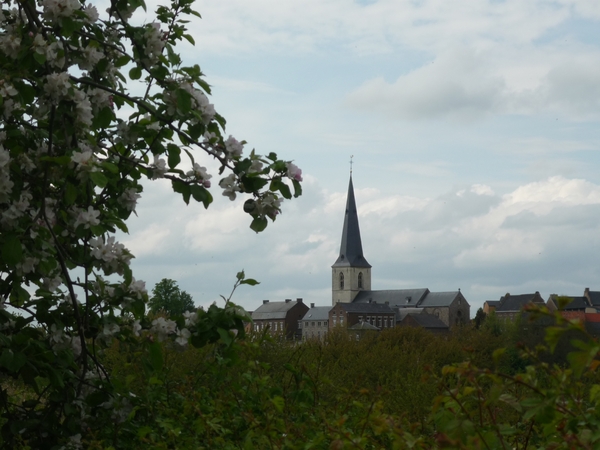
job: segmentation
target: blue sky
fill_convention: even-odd
[[[545,299],[550,293],[581,295],[585,287],[600,290],[599,226],[600,208],[600,3],[594,0],[524,1],[345,1],[207,0],[196,3],[203,18],[191,24],[197,46],[181,48],[185,62],[199,64],[213,88],[212,103],[228,121],[227,132],[264,154],[274,151],[283,159],[291,159],[305,171],[304,197],[283,205],[283,215],[262,234],[253,234],[241,209],[242,201],[231,203],[215,189],[216,202],[208,211],[197,205],[187,207],[159,181],[148,185],[126,242],[137,257],[133,266],[137,277],[145,279],[149,288],[163,277],[174,278],[201,305],[208,305],[230,291],[237,270],[243,269],[262,284],[238,291],[233,299],[251,311],[265,299],[304,298],[307,303],[330,304],[330,268],[338,253],[351,155],[354,155],[354,183],[366,258],[373,266],[373,289],[428,287],[432,292],[461,289],[474,311],[487,299],[539,290]]]

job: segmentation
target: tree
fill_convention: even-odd
[[[153,296],[149,300],[148,304],[150,311],[155,312],[164,311],[171,316],[179,316],[186,312],[193,312],[196,308],[191,296],[186,291],[182,291],[174,280],[165,278],[156,284],[152,291]]]
[[[473,321],[476,327],[478,330],[485,320],[487,316],[487,315],[481,307],[477,310],[475,318],[474,317]]]
[[[158,338],[199,345],[221,339],[232,345],[228,330],[237,329],[242,337],[244,312],[226,301],[225,309],[214,307],[178,323],[163,319],[150,323],[144,314],[148,297],[143,281],[135,279],[129,266],[133,255],[114,238],[117,230],[127,231],[126,221],[133,212],[147,182],[166,179],[187,205],[192,199],[207,208],[213,202],[212,176],[219,177],[217,189],[230,200],[245,195],[244,210],[252,217],[250,227],[259,233],[280,213],[282,199],[300,195],[301,171],[292,162],[279,160],[274,152],[264,157],[252,151],[244,152],[245,143],[225,134],[225,121],[209,100],[210,89],[198,65],[185,66],[175,47],[183,38],[194,44],[185,27],[190,15],[199,15],[192,8],[193,0],[172,0],[168,6],[158,6],[154,14],[146,14],[144,0],[111,0],[105,14],[79,0],[26,1],[4,0],[0,6],[0,253],[0,374],[18,379],[31,391],[26,399],[12,398],[4,387],[0,392],[1,446],[10,448],[21,442],[33,448],[59,446],[103,425],[98,415],[101,408],[131,400],[126,391],[117,392],[97,355],[115,338],[145,347],[155,368],[160,363],[154,339],[140,339],[139,334],[152,333]],[[205,166],[208,159],[215,160],[220,168],[212,175]],[[249,281],[241,278],[236,285]]]

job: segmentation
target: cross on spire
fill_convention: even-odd
[[[350,160],[350,175],[352,175],[353,159],[354,155],[351,155]]]

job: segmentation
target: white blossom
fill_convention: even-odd
[[[164,317],[160,317],[152,321],[152,326],[150,330],[152,333],[157,335],[159,341],[163,341],[169,334],[175,333],[176,329],[176,322],[172,321],[173,320],[162,318]]]
[[[77,0],[42,0],[41,4],[42,4],[44,16],[51,20],[56,21],[64,17],[70,17],[75,10],[81,9],[81,3]]]
[[[138,192],[136,188],[128,188],[119,196],[118,201],[123,207],[129,211],[134,212],[137,204],[137,200],[142,197]]]
[[[219,182],[219,186],[224,190],[222,195],[228,197],[231,201],[235,200],[236,196],[236,192],[240,192],[240,187],[238,186],[236,178],[234,174],[230,174]]]
[[[87,230],[91,226],[97,226],[100,222],[99,217],[101,212],[94,210],[92,206],[89,206],[87,210],[77,210],[77,216],[74,223],[74,228],[76,228],[80,225],[83,225]]]
[[[81,60],[78,61],[78,66],[81,70],[85,70],[90,71],[94,68],[99,61],[105,57],[104,53],[100,51],[95,47],[88,45],[85,49]]]
[[[133,323],[132,325],[132,329],[135,336],[139,336],[141,331],[142,327],[139,320],[136,319]]]
[[[132,282],[129,286],[129,291],[139,299],[141,299],[145,296],[147,296],[147,291],[145,287],[145,282],[141,280],[135,280],[135,278],[132,278]]]
[[[63,51],[63,44],[59,41],[55,41],[48,45],[46,49],[46,56],[47,62],[56,67],[61,68],[65,65],[65,60],[64,56],[58,58],[59,51]]]
[[[189,330],[185,328],[182,329],[177,331],[177,337],[175,340],[175,342],[182,346],[186,346],[188,343],[188,339],[190,338],[191,334]]]
[[[98,11],[96,7],[90,3],[91,4],[89,4],[83,8],[83,11],[86,15],[88,19],[87,20],[88,23],[94,23],[98,20],[99,16],[99,15]]]
[[[196,311],[187,311],[183,313],[183,315],[185,319],[185,326],[191,326],[195,325],[198,319],[198,316]]]
[[[241,156],[243,149],[243,145],[233,137],[230,135],[224,143],[227,154],[232,158],[237,158]]]
[[[67,94],[68,90],[71,86],[69,79],[69,74],[66,72],[60,72],[58,73],[54,73],[47,75],[46,80],[46,84],[44,84],[44,91],[52,100],[56,101]]]
[[[102,332],[104,336],[109,337],[113,336],[114,335],[120,331],[120,327],[115,323],[114,322],[110,322],[106,324],[105,325]]]
[[[286,165],[287,171],[287,176],[292,179],[298,181],[302,181],[302,170],[299,168],[294,164],[290,162],[289,161]]]
[[[165,160],[161,158],[157,155],[154,155],[154,162],[149,166],[152,170],[152,174],[151,179],[156,179],[164,177],[165,173],[169,170],[167,169]]]
[[[210,178],[212,178],[212,175],[208,174],[206,167],[201,166],[197,163],[194,163],[192,170],[187,172],[187,176],[196,178],[197,180],[201,180],[204,187],[209,188],[211,185]]]
[[[98,260],[104,262],[103,266],[107,271],[120,273],[120,265],[129,265],[131,259],[131,255],[124,246],[123,244],[116,242],[114,236],[109,236],[105,243],[101,237],[91,238],[89,242],[91,251],[91,255]]]
[[[79,90],[75,90],[73,94],[73,98],[76,104],[77,119],[81,124],[89,126],[92,124],[93,115],[91,102],[84,91]]]
[[[263,164],[260,160],[254,159],[256,160],[253,160],[248,170],[248,173],[251,174],[258,173],[262,172],[263,168]]]
[[[17,58],[21,47],[21,40],[14,25],[6,25],[5,28],[4,33],[0,34],[0,49],[7,55],[12,58]]]
[[[160,23],[155,22],[148,25],[147,24],[146,31],[144,35],[146,39],[146,43],[144,51],[149,60],[151,64],[155,64],[160,56],[163,50],[165,43],[163,39],[163,35],[160,28]]]

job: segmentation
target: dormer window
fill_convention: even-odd
[[[358,287],[359,289],[363,289],[363,276],[362,272],[359,272],[358,277]]]
[[[339,281],[340,290],[343,290],[344,288],[344,274],[340,272]]]

